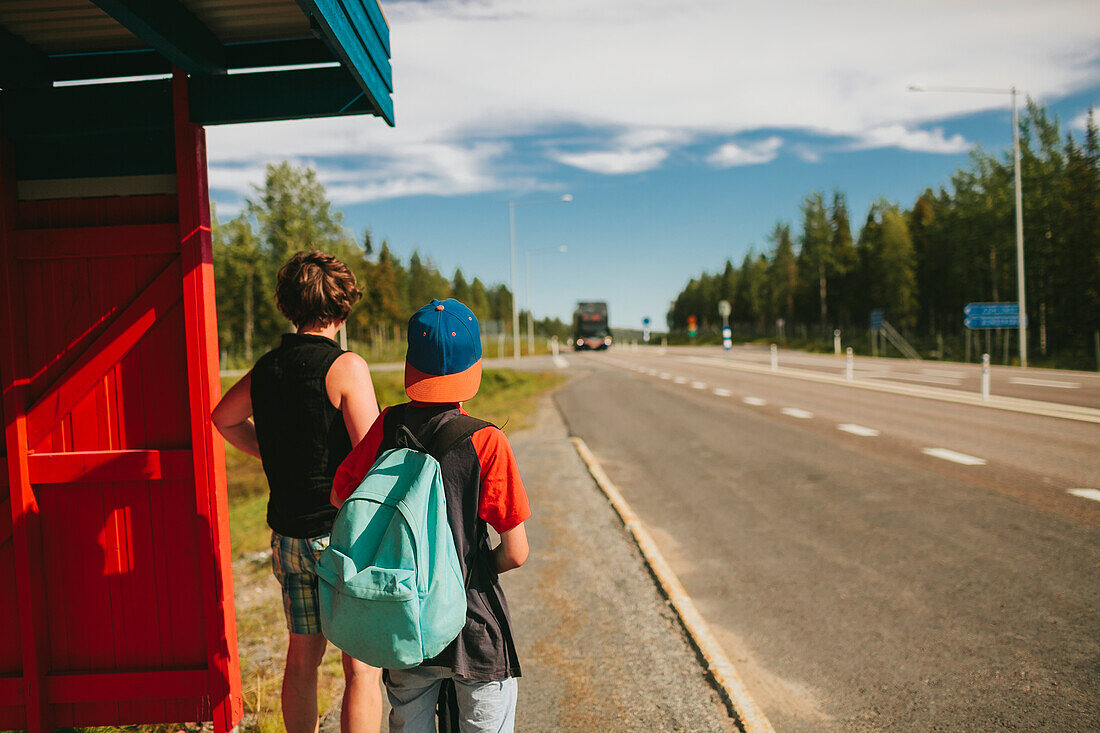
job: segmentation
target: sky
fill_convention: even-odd
[[[516,205],[517,300],[536,314],[569,320],[576,301],[606,300],[612,327],[639,328],[643,317],[663,326],[669,305],[691,277],[768,248],[767,235],[780,220],[798,227],[800,203],[813,190],[845,192],[855,235],[871,203],[882,196],[908,207],[925,188],[944,186],[975,148],[1006,155],[1012,143],[1010,94],[912,93],[910,84],[1017,89],[1047,106],[1080,139],[1089,107],[1100,107],[1100,2],[1055,0],[810,1],[656,0],[382,0],[390,28],[397,126],[363,116],[209,127],[207,131],[211,195],[222,220],[234,215],[262,178],[265,164],[285,160],[313,166],[357,239],[368,226],[376,243],[384,239],[404,260],[415,249],[450,277],[459,266],[468,279],[510,283],[509,201]]]

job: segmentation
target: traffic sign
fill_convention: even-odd
[[[692,315],[688,315],[688,336],[694,338],[697,333],[697,321],[696,316]]]
[[[731,314],[732,310],[731,305],[729,301],[723,299],[718,302],[718,312],[721,317],[726,318]]]
[[[884,311],[881,309],[877,309],[870,312],[870,329],[882,329],[884,320]]]
[[[964,308],[964,324],[967,329],[1005,328],[1017,328],[1019,324],[1019,312],[1018,303],[1011,302],[1003,303],[969,303]]]

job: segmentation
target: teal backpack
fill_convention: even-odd
[[[460,414],[438,429],[427,450],[403,424],[396,429],[396,447],[381,454],[364,479],[341,507],[334,521],[329,544],[317,560],[322,632],[334,645],[351,656],[378,668],[399,669],[414,667],[442,652],[462,631],[466,617],[466,588],[447,516],[445,494],[439,462],[452,447],[489,423]]]

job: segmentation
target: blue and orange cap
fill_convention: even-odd
[[[471,310],[457,299],[433,300],[413,314],[408,325],[408,345],[405,368],[405,391],[410,399],[421,402],[447,403],[464,401],[472,398],[479,389],[482,371],[482,349],[478,320]]]

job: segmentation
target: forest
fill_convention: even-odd
[[[315,248],[335,255],[352,269],[364,294],[346,322],[348,339],[361,351],[396,359],[403,355],[404,327],[413,312],[433,298],[455,297],[467,304],[480,318],[484,338],[511,330],[512,293],[504,284],[486,284],[476,276],[470,279],[458,268],[449,279],[434,264],[414,250],[405,263],[391,249],[387,241],[374,242],[368,229],[357,240],[347,232],[341,212],[333,207],[313,169],[285,163],[267,165],[264,182],[254,190],[239,214],[221,225],[214,216],[213,240],[218,326],[223,365],[250,366],[257,357],[274,346],[290,325],[277,310],[273,296],[278,269],[292,254],[303,249]],[[568,328],[558,320],[545,319],[534,323],[536,334],[565,336]],[[527,314],[522,312],[521,325],[525,330]]]
[[[738,265],[729,259],[719,271],[692,278],[674,300],[666,319],[673,334],[684,335],[689,315],[697,317],[701,339],[718,332],[718,302],[730,301],[735,338],[747,340],[784,337],[811,346],[831,347],[834,328],[860,350],[868,350],[870,311],[882,308],[888,321],[926,357],[965,359],[963,309],[969,302],[1015,302],[1017,298],[1014,172],[1011,152],[999,158],[978,149],[946,185],[925,190],[908,209],[882,198],[871,205],[855,235],[844,193],[813,191],[804,197],[796,226],[780,220],[768,236],[765,251],[749,251]],[[1031,100],[1020,121],[1021,163],[1029,362],[1039,365],[1097,369],[1100,358],[1100,144],[1095,117],[1090,109],[1081,141],[1072,133],[1063,134],[1060,122]],[[1013,360],[1015,330],[983,332],[971,358],[983,349],[993,352],[995,361]]]

